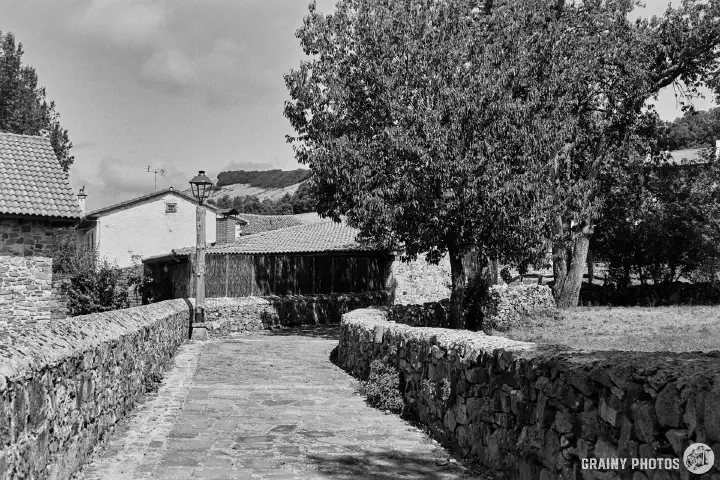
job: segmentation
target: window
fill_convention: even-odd
[[[177,211],[177,203],[166,203],[166,208],[165,213],[176,213]]]

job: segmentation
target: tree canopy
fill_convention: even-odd
[[[11,133],[29,135],[41,135],[49,137],[54,150],[64,170],[68,171],[75,158],[69,153],[72,147],[67,130],[61,126],[54,102],[47,102],[45,88],[38,85],[38,75],[33,67],[22,64],[23,48],[21,43],[16,44],[14,35],[10,33],[3,34],[0,30],[0,131]]]
[[[287,139],[294,144],[297,159],[313,171],[312,183],[321,215],[343,216],[367,238],[392,248],[401,248],[411,257],[427,251],[430,261],[449,251],[453,278],[454,313],[463,299],[464,279],[461,257],[471,250],[486,258],[516,261],[542,253],[552,240],[556,277],[555,294],[561,307],[576,303],[584,256],[604,199],[598,178],[613,176],[633,155],[647,155],[658,116],[645,103],[662,88],[679,81],[690,96],[701,86],[716,83],[716,50],[720,42],[717,0],[704,5],[687,0],[679,10],[669,9],[663,17],[629,22],[632,3],[625,0],[590,0],[577,4],[531,0],[482,1],[438,0],[387,2],[379,0],[340,0],[333,15],[319,14],[313,3],[298,36],[309,59],[284,77],[292,99],[284,110],[297,134]]]

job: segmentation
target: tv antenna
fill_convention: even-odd
[[[144,167],[146,168],[146,172],[155,174],[154,175],[154,186],[156,190],[157,188],[157,175],[164,176],[166,172],[164,169],[156,169],[148,165],[148,166]]]

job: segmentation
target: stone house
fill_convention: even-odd
[[[41,137],[0,133],[0,322],[31,322],[64,316],[66,304],[59,299],[57,291],[53,289],[52,250],[55,235],[61,230],[73,228],[82,219],[82,212],[76,196],[69,185],[68,176],[63,170],[48,138]]]
[[[95,249],[99,256],[117,264],[122,269],[139,263],[140,258],[164,253],[174,248],[196,244],[196,211],[197,201],[190,195],[172,187],[89,212],[78,227],[78,245]],[[211,205],[206,205],[206,242],[213,243],[216,239],[216,214],[218,209]]]

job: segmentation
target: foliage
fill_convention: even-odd
[[[14,35],[10,33],[3,34],[0,30],[0,131],[18,134],[33,135],[42,135],[50,138],[51,143],[62,167],[67,172],[74,159],[70,152],[72,145],[69,139],[67,130],[60,125],[59,115],[55,109],[55,103],[47,101],[45,88],[38,85],[38,77],[34,67],[22,65],[22,57],[24,53],[21,42],[16,45]]]
[[[717,283],[720,279],[720,161],[715,160],[712,150],[708,149],[702,154],[707,164],[683,167],[668,165],[658,159],[658,165],[637,164],[627,175],[616,178],[610,188],[605,212],[598,226],[598,234],[593,243],[593,250],[598,257],[607,261],[610,281],[623,288],[629,285],[632,276],[638,276],[642,284],[675,283],[681,277],[702,282]]]
[[[715,140],[720,139],[720,106],[706,111],[688,111],[681,117],[676,119],[671,122],[663,122],[659,132],[659,139],[658,146],[664,150],[672,150],[696,148],[704,148],[710,146],[714,146]]]
[[[264,171],[246,171],[242,170],[221,172],[218,176],[216,187],[220,187],[235,184],[248,184],[253,187],[264,188],[281,188],[293,185],[307,180],[312,173],[306,169],[297,169],[289,171],[284,171],[277,169]]]
[[[298,34],[304,51],[313,58],[284,77],[293,101],[286,103],[285,114],[298,134],[287,139],[294,143],[297,159],[314,171],[310,181],[321,214],[337,218],[345,214],[349,224],[360,229],[362,238],[387,249],[403,249],[408,260],[427,252],[427,260],[436,263],[445,252],[450,252],[455,326],[460,326],[465,280],[462,255],[474,249],[480,257],[511,258],[526,254],[538,246],[539,215],[528,215],[543,199],[529,186],[540,173],[538,161],[518,148],[518,141],[531,140],[526,130],[541,123],[550,126],[538,113],[539,102],[507,87],[512,73],[502,67],[505,45],[496,38],[508,39],[502,22],[490,22],[471,4],[457,0],[442,2],[390,2],[347,0],[338,3],[336,13],[326,16],[316,12],[314,2]],[[501,113],[512,110],[512,119]]]
[[[125,308],[129,307],[129,293],[140,295],[145,286],[151,281],[144,270],[143,266],[139,265],[126,269],[120,269],[114,264],[109,263],[106,259],[99,259],[96,251],[77,247],[75,241],[75,230],[68,230],[57,235],[55,241],[53,249],[53,273],[63,275],[69,283],[68,288],[69,303],[68,308],[70,315],[74,316]]]
[[[429,398],[433,400],[439,400],[447,406],[451,399],[452,389],[450,381],[446,378],[442,378],[440,382],[435,382],[428,379],[422,380],[420,387],[421,391]]]
[[[311,195],[309,187],[306,182],[301,184],[297,190],[291,195],[287,194],[276,201],[268,199],[261,201],[255,196],[236,196],[232,198],[228,195],[215,199],[208,200],[210,203],[220,208],[235,208],[241,213],[268,215],[282,215],[306,213],[315,211],[315,202]]]
[[[297,159],[313,171],[312,184],[320,213],[334,217],[346,214],[348,223],[359,228],[363,237],[389,248],[402,247],[410,258],[425,251],[432,262],[449,250],[452,268],[454,317],[462,308],[465,280],[461,257],[469,251],[505,262],[540,255],[542,239],[552,239],[556,281],[554,291],[559,307],[577,305],[585,255],[605,198],[597,179],[610,177],[634,156],[645,157],[658,117],[646,104],[663,87],[678,83],[690,97],[704,84],[718,88],[717,63],[719,0],[704,3],[688,0],[662,17],[632,23],[627,19],[634,3],[624,0],[593,0],[577,3],[513,0],[493,2],[343,0],[332,15],[317,14],[314,2],[297,36],[310,59],[284,77],[293,101],[286,103],[285,114],[298,134],[287,139],[294,143]]]
[[[376,359],[371,362],[370,369],[370,374],[368,380],[360,382],[359,393],[366,397],[368,404],[376,408],[398,414],[403,412],[404,402],[400,388],[400,383],[399,374],[396,368],[389,363],[386,359]]]

